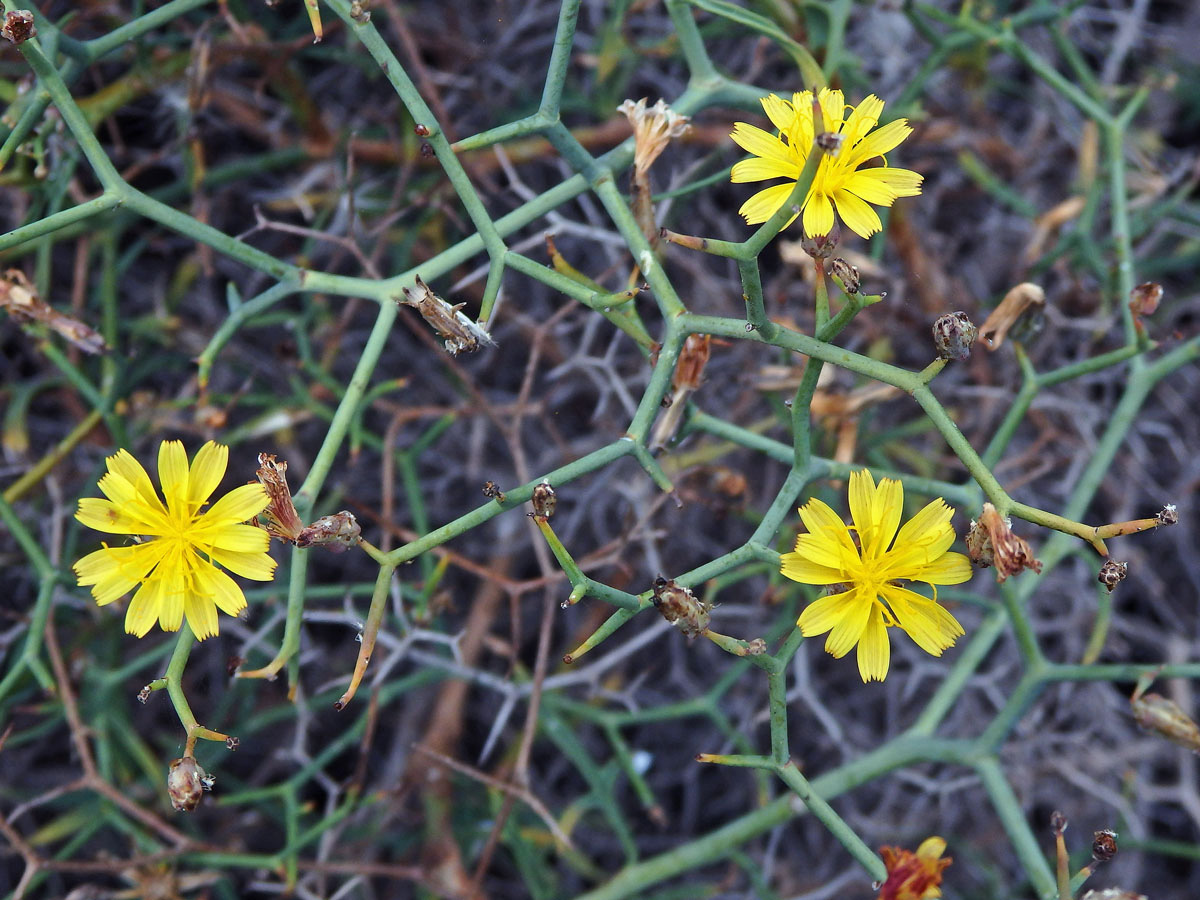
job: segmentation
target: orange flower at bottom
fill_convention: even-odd
[[[953,862],[951,858],[940,858],[946,847],[946,843],[942,838],[934,836],[924,840],[915,852],[895,847],[882,847],[880,851],[889,875],[879,890],[878,900],[927,900],[941,897],[942,871]]]

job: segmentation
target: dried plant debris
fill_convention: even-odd
[[[416,289],[403,288],[405,299],[398,302],[415,308],[425,320],[445,342],[445,348],[453,357],[462,352],[474,352],[482,346],[495,346],[495,342],[487,331],[460,311],[465,304],[451,304],[435,294],[420,277],[415,276]]]
[[[38,323],[50,328],[83,352],[94,354],[103,353],[109,349],[103,337],[91,327],[72,317],[59,312],[41,299],[23,271],[14,268],[6,271],[0,279],[0,305],[22,328],[31,323]]]

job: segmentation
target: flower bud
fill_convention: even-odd
[[[33,14],[27,10],[7,11],[4,25],[0,27],[0,35],[14,44],[20,44],[37,35]]]
[[[1126,578],[1129,563],[1107,559],[1099,570],[1098,581],[1106,587],[1110,594],[1119,583]]]
[[[1092,850],[1093,859],[1098,862],[1105,862],[1110,860],[1117,854],[1116,832],[1109,829],[1103,829],[1095,832]]]
[[[964,311],[958,311],[940,316],[934,323],[932,330],[934,341],[939,357],[948,360],[964,360],[970,356],[971,348],[978,334],[978,330]]]
[[[831,273],[841,281],[846,292],[850,294],[856,294],[860,291],[861,280],[858,268],[840,257],[836,257],[830,261]]]
[[[695,636],[707,628],[710,621],[711,606],[695,596],[689,589],[672,580],[668,580],[660,575],[654,582],[653,591],[653,603],[665,619],[687,636]]]
[[[1135,692],[1131,700],[1131,709],[1135,720],[1139,726],[1146,730],[1154,732],[1195,753],[1200,753],[1200,727],[1173,701],[1157,693],[1139,694]]]
[[[1068,820],[1065,814],[1058,810],[1052,811],[1050,822],[1052,830],[1055,835],[1060,835],[1064,833],[1068,825]]]
[[[339,553],[361,542],[361,529],[352,513],[344,510],[332,515],[321,517],[301,530],[295,541],[296,546],[302,548],[321,546],[333,552]]]
[[[193,757],[189,756],[173,760],[170,764],[167,785],[168,794],[175,811],[192,811],[196,809],[204,792],[211,790],[216,778],[207,774]]]
[[[548,481],[543,481],[534,487],[531,500],[534,511],[533,515],[538,518],[547,519],[554,515],[557,503],[556,494]]]
[[[836,218],[833,226],[827,234],[812,236],[805,232],[802,236],[800,242],[801,250],[814,259],[827,259],[833,256],[840,241],[841,228]]]
[[[1134,316],[1139,317],[1149,316],[1157,310],[1164,292],[1162,285],[1154,282],[1145,282],[1131,289],[1129,306]]]

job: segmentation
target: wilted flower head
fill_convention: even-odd
[[[880,888],[878,900],[927,900],[943,896],[940,888],[943,870],[951,864],[952,858],[940,858],[946,847],[944,839],[934,836],[924,840],[915,852],[896,847],[886,846],[879,849],[889,875]]]
[[[81,558],[73,567],[80,585],[90,585],[97,604],[107,605],[141,584],[131,601],[125,619],[126,632],[143,637],[157,621],[164,631],[177,631],[185,616],[196,637],[201,640],[218,633],[217,608],[235,617],[247,604],[241,588],[218,565],[245,578],[266,582],[273,578],[276,563],[268,554],[269,537],[262,529],[243,523],[259,515],[269,503],[266,492],[260,484],[242,485],[222,497],[205,512],[200,511],[225,474],[229,448],[210,441],[200,448],[190,466],[181,441],[162,441],[158,457],[158,470],[165,506],[141,464],[123,448],[107,459],[108,472],[97,485],[107,498],[82,498],[75,519],[91,528],[113,534],[134,536],[135,544],[103,548]]]
[[[197,808],[204,792],[211,791],[216,778],[206,773],[192,755],[174,760],[170,763],[167,784],[168,794],[174,809],[178,811],[192,811]]]
[[[885,102],[871,94],[856,107],[846,105],[841,91],[824,88],[818,96],[822,120],[815,129],[812,91],[794,93],[791,102],[772,94],[760,101],[778,135],[745,123],[736,123],[731,138],[756,158],[737,162],[730,173],[735,184],[781,178],[788,180],[757,192],[739,210],[749,225],[765,222],[785,203],[801,173],[817,136],[824,134],[840,137],[820,143],[824,154],[809,191],[801,203],[804,231],[810,235],[826,235],[833,227],[836,213],[851,230],[865,238],[881,230],[881,221],[870,204],[890,207],[897,198],[920,195],[923,176],[913,171],[888,166],[884,156],[913,132],[906,119],[898,119],[876,129]]]
[[[936,602],[936,586],[933,600],[897,584],[902,580],[924,582],[932,586],[958,584],[971,579],[971,564],[964,554],[948,551],[956,536],[950,521],[954,511],[940,498],[931,502],[898,530],[903,508],[903,487],[899,481],[883,478],[877,487],[869,471],[859,470],[850,475],[849,503],[856,540],[833,508],[814,498],[798,510],[808,533],[797,536],[795,551],[781,556],[782,575],[804,584],[849,586],[810,604],[796,622],[806,638],[830,632],[824,648],[838,659],[858,644],[858,666],[864,681],[885,679],[891,652],[886,627],[899,625],[925,651],[938,657],[965,632],[956,619]]]
[[[626,99],[616,110],[625,115],[634,129],[635,149],[634,167],[643,175],[665,149],[671,139],[682,136],[690,129],[690,118],[672,111],[661,98],[651,107],[647,108],[647,98],[642,98],[636,102]]]
[[[970,559],[982,567],[996,566],[997,572],[997,581],[1001,582],[1029,567],[1039,574],[1042,569],[1042,562],[1036,559],[1030,545],[1011,531],[1011,521],[1001,516],[991,503],[985,503],[978,520],[972,521],[966,540]]]

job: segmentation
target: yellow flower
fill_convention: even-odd
[[[891,151],[913,132],[906,119],[897,119],[875,130],[885,102],[871,94],[856,107],[845,105],[842,92],[825,88],[818,94],[823,117],[822,132],[839,135],[841,146],[823,156],[809,191],[802,203],[804,233],[814,237],[828,234],[834,225],[834,207],[849,229],[865,238],[881,230],[881,221],[870,204],[890,207],[897,198],[920,195],[923,177],[919,173],[886,165],[859,168]],[[740,161],[732,167],[731,180],[736,184],[784,177],[790,181],[763,189],[746,201],[739,211],[749,224],[763,223],[782,206],[793,189],[814,142],[812,91],[796,92],[790,102],[772,94],[760,101],[778,136],[746,123],[736,123],[730,138],[756,158]]]
[[[953,585],[969,580],[973,572],[967,555],[948,551],[956,536],[950,522],[954,511],[940,498],[929,503],[897,532],[903,509],[903,487],[899,481],[883,478],[877,488],[869,470],[852,472],[849,485],[849,503],[858,545],[839,516],[826,503],[814,498],[798,510],[808,533],[798,535],[794,551],[781,556],[781,574],[803,584],[843,586],[842,590],[812,602],[796,622],[806,638],[830,632],[824,648],[837,659],[858,644],[858,668],[864,681],[885,679],[889,666],[890,648],[886,627],[898,625],[926,652],[939,657],[964,631],[956,619],[936,602],[936,587],[933,600],[897,584],[898,580],[919,581],[934,585]]]
[[[944,839],[935,836],[925,839],[915,852],[895,847],[882,847],[881,854],[889,875],[880,888],[878,900],[930,900],[941,897],[942,871],[951,864],[952,858],[940,858],[946,847]]]
[[[141,464],[123,448],[107,459],[108,472],[97,485],[107,498],[82,498],[75,519],[98,531],[148,538],[126,546],[104,547],[81,558],[73,567],[80,585],[91,585],[94,599],[102,606],[112,602],[140,584],[126,612],[125,632],[143,637],[157,620],[164,631],[178,631],[184,615],[198,640],[218,633],[217,608],[234,616],[247,606],[243,591],[217,564],[243,577],[260,581],[272,580],[276,563],[267,553],[270,538],[264,530],[243,523],[265,510],[269,498],[261,484],[242,485],[222,497],[205,512],[200,511],[227,471],[228,447],[209,441],[198,451],[190,467],[181,441],[161,442],[157,468],[166,502],[165,507]]]

